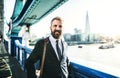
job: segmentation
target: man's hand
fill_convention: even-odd
[[[35,71],[37,78],[41,77],[40,76],[40,70],[36,70],[36,73]]]

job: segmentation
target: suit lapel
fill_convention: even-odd
[[[59,60],[57,61],[62,61],[58,59],[60,58],[58,58],[56,53],[49,39],[49,36],[48,38],[49,42],[48,45],[49,49],[52,54],[54,54],[54,56],[57,57],[55,58]],[[64,42],[61,41],[62,45],[62,57],[64,53],[64,46],[65,48]]]
[[[49,40],[48,47],[50,52],[54,55],[57,60],[58,58],[58,62],[59,60],[53,47],[52,46],[51,42]]]

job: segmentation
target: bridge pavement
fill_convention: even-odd
[[[6,62],[9,66],[11,70],[12,74],[12,78],[27,78],[26,74],[27,73],[22,70],[20,65],[17,59],[14,57],[7,55],[9,56],[5,56],[4,58],[6,61]]]

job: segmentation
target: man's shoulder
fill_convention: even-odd
[[[37,41],[37,43],[43,43],[44,41],[48,41],[49,39],[49,37],[45,37],[47,38],[42,38]]]

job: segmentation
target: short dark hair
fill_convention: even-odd
[[[61,18],[57,16],[58,17],[54,17],[51,21],[51,25],[54,20],[58,20],[62,22],[62,19]]]

